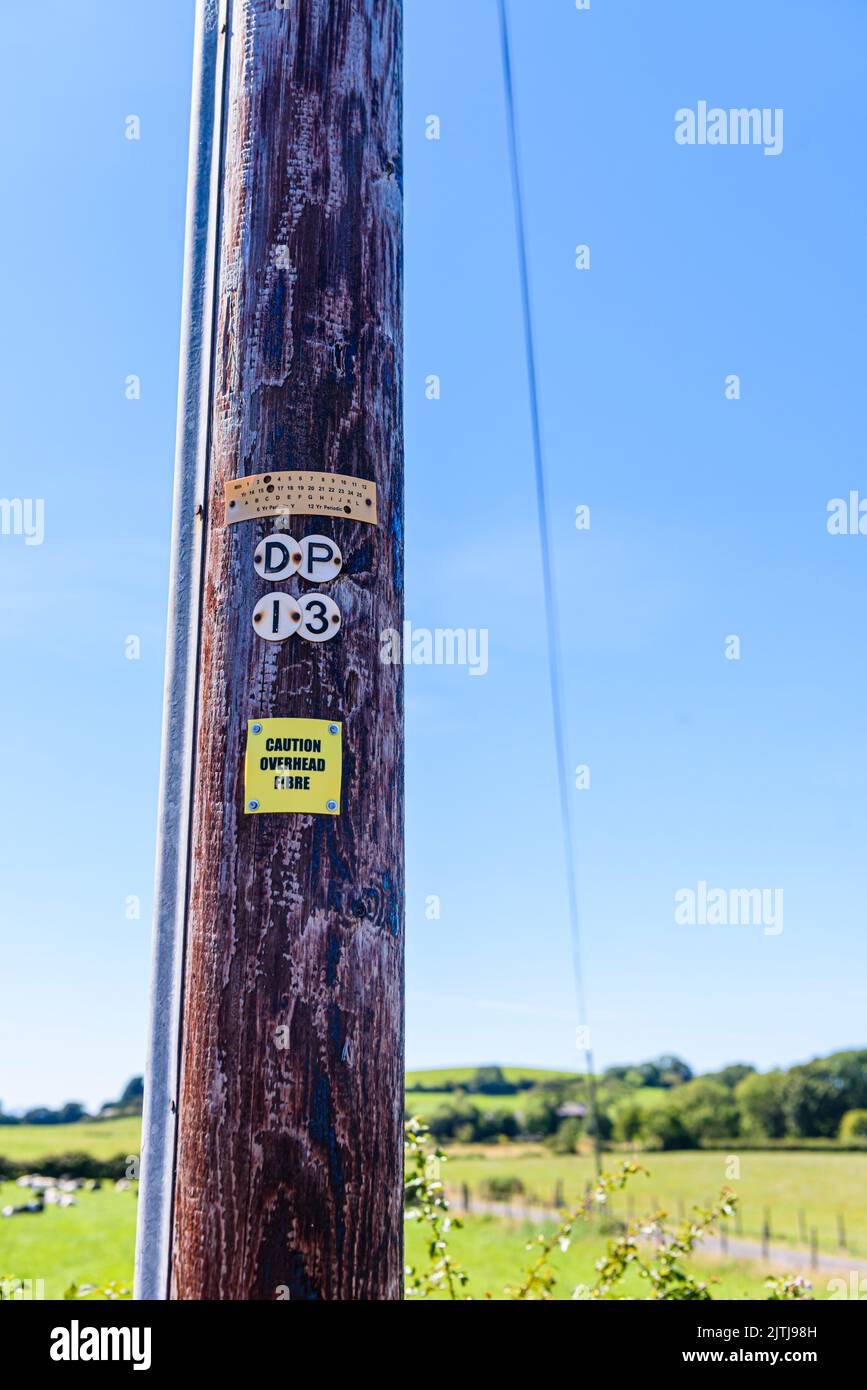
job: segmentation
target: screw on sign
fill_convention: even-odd
[[[336,603],[326,595],[313,592],[306,595],[300,600],[298,605],[301,610],[301,621],[298,630],[300,636],[308,641],[325,642],[336,636],[340,628],[341,616]]]
[[[310,535],[298,542],[288,534],[275,533],[267,537],[256,546],[254,553],[254,569],[261,577],[272,582],[277,582],[298,573],[310,582],[323,583],[335,578],[341,571],[342,557],[336,542],[323,535]]]
[[[255,605],[252,617],[253,628],[264,640],[281,643],[297,631],[302,620],[301,605],[295,597],[286,593],[275,592],[267,595]]]
[[[339,814],[342,773],[342,725],[333,721],[274,717],[249,721],[245,765],[245,808],[248,813],[287,813]]]
[[[324,472],[292,470],[274,473],[252,475],[225,480],[225,522],[229,525],[259,517],[289,515],[326,515],[377,524],[377,491],[376,482],[351,476]]]
[[[302,557],[298,569],[302,577],[316,583],[324,583],[336,577],[340,572],[342,561],[340,551],[336,544],[324,535],[311,535],[302,539],[300,547]]]
[[[341,627],[341,615],[336,603],[326,595],[312,592],[299,599],[289,594],[274,591],[256,602],[252,616],[252,625],[257,634],[265,640],[273,642],[282,642],[297,632],[304,639],[313,642],[325,642],[336,636]]]
[[[275,582],[294,575],[302,558],[302,553],[296,540],[287,534],[275,533],[265,539],[257,545],[254,554],[254,568],[257,574],[264,579]]]

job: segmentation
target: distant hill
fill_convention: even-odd
[[[640,1062],[608,1066],[593,1080],[581,1072],[516,1065],[449,1066],[408,1070],[405,1077],[405,1114],[424,1119],[436,1140],[467,1143],[517,1139],[545,1142],[557,1152],[577,1152],[590,1141],[653,1149],[676,1149],[738,1142],[743,1146],[810,1144],[867,1148],[867,1049],[849,1049],[762,1074],[747,1062],[733,1062],[714,1072],[695,1075],[687,1062],[671,1053]],[[105,1104],[97,1117],[86,1115],[80,1105],[71,1101],[56,1111],[42,1107],[17,1117],[0,1114],[0,1153],[11,1154],[14,1130],[46,1131],[44,1143],[54,1149],[74,1129],[142,1115],[143,1079],[138,1076],[129,1081],[116,1101]],[[22,1132],[20,1139],[31,1152],[34,1141]]]
[[[410,1070],[405,1073],[405,1088],[409,1091],[415,1090],[448,1091],[459,1087],[467,1088],[480,1071],[497,1069],[508,1083],[523,1089],[546,1082],[560,1080],[567,1081],[580,1079],[580,1073],[520,1066],[487,1067],[465,1067],[447,1067],[418,1070]]]
[[[517,1139],[544,1141],[558,1152],[576,1152],[596,1137],[604,1143],[656,1149],[677,1149],[740,1142],[743,1147],[775,1144],[867,1147],[867,1049],[851,1049],[761,1074],[748,1062],[733,1062],[714,1072],[696,1076],[687,1062],[670,1053],[639,1063],[608,1066],[594,1080],[581,1073],[514,1066],[448,1067],[411,1070],[406,1075],[405,1109],[407,1116],[422,1117],[437,1140],[467,1143]]]

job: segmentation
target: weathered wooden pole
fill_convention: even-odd
[[[403,665],[380,660],[383,632],[402,630],[402,387],[401,0],[223,0],[226,24],[207,477],[202,499],[204,525],[192,815],[180,1028],[170,1296],[181,1299],[395,1299],[401,1296],[403,1052]],[[337,554],[337,576],[317,540],[308,558],[304,538],[315,533]],[[320,798],[318,765],[322,751],[332,780]],[[274,532],[290,538],[283,551],[263,544]]]

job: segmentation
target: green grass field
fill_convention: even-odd
[[[462,1292],[464,1297],[502,1299],[505,1287],[518,1287],[535,1256],[525,1248],[539,1228],[532,1223],[508,1222],[494,1216],[471,1216],[463,1217],[464,1227],[452,1233],[449,1243],[453,1255],[470,1277]],[[744,1260],[720,1260],[703,1256],[684,1266],[697,1277],[711,1281],[710,1290],[713,1299],[763,1299],[768,1295],[763,1282],[769,1273],[782,1274],[784,1269]],[[568,1251],[555,1253],[551,1261],[557,1275],[554,1298],[569,1301],[577,1284],[591,1285],[595,1277],[595,1263],[605,1251],[606,1241],[593,1230],[578,1227]],[[423,1267],[426,1259],[426,1232],[419,1222],[409,1220],[406,1224],[406,1264]],[[647,1283],[636,1276],[625,1281],[619,1289],[622,1297],[647,1298]],[[813,1292],[816,1297],[826,1297],[825,1277],[817,1279]],[[449,1298],[448,1292],[444,1291],[436,1297]]]
[[[42,1214],[0,1219],[0,1278],[9,1275],[43,1281],[46,1299],[61,1299],[70,1284],[115,1282],[131,1286],[136,1212],[135,1190],[118,1191],[108,1182],[97,1192],[80,1191],[76,1208],[48,1207]],[[465,1292],[477,1297],[502,1298],[505,1285],[518,1285],[530,1259],[525,1246],[539,1227],[526,1221],[513,1223],[496,1217],[468,1216],[463,1229],[452,1234],[452,1251],[471,1276]],[[689,1268],[704,1278],[714,1275],[720,1281],[711,1289],[715,1298],[762,1298],[765,1269],[754,1262],[698,1259]],[[580,1228],[568,1252],[555,1255],[558,1280],[555,1297],[569,1300],[577,1283],[592,1282],[595,1262],[604,1251],[606,1241],[593,1230]],[[421,1264],[425,1259],[425,1234],[418,1222],[406,1223],[406,1261]],[[0,1206],[27,1200],[25,1190],[8,1183],[0,1185]],[[647,1286],[635,1279],[622,1292],[643,1298]],[[824,1291],[817,1282],[817,1296]]]
[[[805,1227],[817,1229],[820,1249],[830,1253],[838,1251],[838,1214],[844,1212],[848,1252],[867,1258],[867,1154],[744,1152],[740,1157],[740,1179],[727,1176],[728,1155],[720,1152],[690,1151],[633,1156],[650,1174],[631,1179],[627,1191],[614,1200],[614,1210],[621,1216],[645,1214],[658,1205],[677,1218],[682,1203],[687,1212],[692,1204],[707,1205],[725,1183],[733,1188],[740,1198],[742,1234],[759,1239],[767,1209],[774,1241],[801,1246],[799,1212],[803,1212]],[[449,1189],[459,1189],[465,1182],[474,1193],[490,1176],[518,1177],[530,1198],[543,1205],[550,1205],[559,1182],[567,1202],[577,1200],[593,1175],[592,1159],[582,1156],[555,1157],[543,1149],[524,1146],[457,1148],[442,1173]],[[608,1152],[603,1160],[609,1170],[617,1166],[619,1156]],[[736,1142],[731,1152],[737,1158]]]
[[[414,1089],[405,1092],[405,1107],[408,1115],[427,1119],[442,1106],[452,1105],[458,1102],[468,1101],[483,1112],[496,1111],[523,1112],[528,1102],[529,1092],[494,1096],[443,1091],[421,1091]]]
[[[674,1218],[695,1203],[707,1205],[726,1182],[740,1195],[740,1233],[747,1239],[758,1239],[768,1211],[774,1244],[803,1248],[802,1228],[816,1229],[822,1252],[867,1259],[867,1153],[744,1152],[739,1156],[740,1177],[728,1173],[729,1156],[720,1152],[692,1151],[634,1156],[650,1173],[631,1180],[627,1191],[614,1199],[613,1212],[620,1217],[645,1214],[660,1205]],[[44,1280],[47,1298],[60,1298],[71,1282],[131,1281],[136,1201],[132,1191],[118,1192],[107,1182],[98,1193],[79,1193],[79,1206],[69,1209],[49,1208],[40,1215],[0,1219],[0,1275]],[[559,1185],[567,1202],[578,1200],[593,1172],[587,1156],[556,1156],[538,1145],[456,1146],[442,1175],[450,1192],[461,1194],[464,1183],[477,1198],[490,1177],[517,1177],[524,1186],[523,1200],[550,1207]],[[64,1126],[0,1126],[0,1156],[38,1168],[40,1159],[63,1152],[85,1151],[104,1159],[140,1151],[140,1121],[136,1116]],[[466,1230],[455,1235],[455,1253],[474,1273],[471,1293],[499,1295],[503,1285],[518,1279],[525,1263],[523,1245],[527,1230],[497,1217],[470,1215]],[[713,1260],[707,1267],[721,1275],[720,1297],[762,1297],[763,1265]],[[561,1297],[569,1297],[575,1283],[588,1281],[605,1241],[594,1231],[583,1233],[565,1259]],[[409,1074],[408,1080],[432,1085],[445,1076],[458,1083],[469,1079],[473,1068]],[[413,1114],[451,1097],[449,1092],[424,1093],[408,1089],[408,1107]],[[25,1202],[27,1190],[0,1183],[0,1206]],[[527,1093],[509,1097],[472,1097],[477,1104],[521,1106]],[[408,1259],[417,1258],[422,1236],[412,1222],[407,1233]],[[839,1249],[838,1214],[845,1214],[846,1250]],[[530,1075],[529,1069],[504,1069],[511,1078]],[[605,1167],[615,1168],[620,1155],[607,1153]]]
[[[405,1097],[405,1107],[408,1115],[428,1119],[439,1108],[461,1101],[467,1101],[483,1112],[503,1110],[522,1114],[538,1097],[528,1089],[514,1094],[496,1095],[416,1088],[419,1075],[429,1078],[422,1083],[429,1089],[437,1079],[446,1080],[445,1074],[433,1073],[421,1074],[413,1073],[408,1075]],[[651,1088],[637,1088],[618,1104],[633,1103],[642,1108],[652,1108],[660,1103],[660,1090]],[[540,1074],[540,1079],[551,1079],[555,1074]],[[517,1077],[519,1069],[513,1069]],[[448,1076],[453,1079],[457,1072]],[[411,1077],[415,1084],[409,1085]]]
[[[446,1067],[433,1069],[410,1071],[406,1073],[405,1080],[406,1090],[414,1090],[421,1086],[436,1089],[445,1085],[466,1086],[477,1072],[478,1067]],[[578,1080],[577,1074],[529,1067],[515,1067],[503,1066],[501,1070],[506,1081],[517,1084],[522,1081],[530,1081],[535,1084],[553,1080]]]
[[[70,1208],[46,1207],[43,1213],[0,1218],[0,1276],[43,1281],[45,1299],[61,1299],[70,1284],[119,1282],[132,1285],[136,1214],[136,1186],[118,1192],[112,1183],[106,1182],[98,1192],[81,1191],[75,1195],[80,1205]],[[30,1197],[29,1191],[9,1182],[0,1185],[0,1207],[24,1204]]]
[[[0,1158],[37,1165],[40,1159],[69,1152],[86,1152],[100,1159],[110,1159],[120,1154],[129,1155],[139,1154],[141,1126],[140,1117],[131,1116],[105,1120],[87,1121],[69,1125],[0,1125]]]

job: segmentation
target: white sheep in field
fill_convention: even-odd
[[[44,1203],[41,1201],[34,1201],[21,1206],[14,1206],[10,1205],[3,1208],[1,1213],[3,1217],[9,1217],[20,1214],[37,1214],[44,1211]]]

